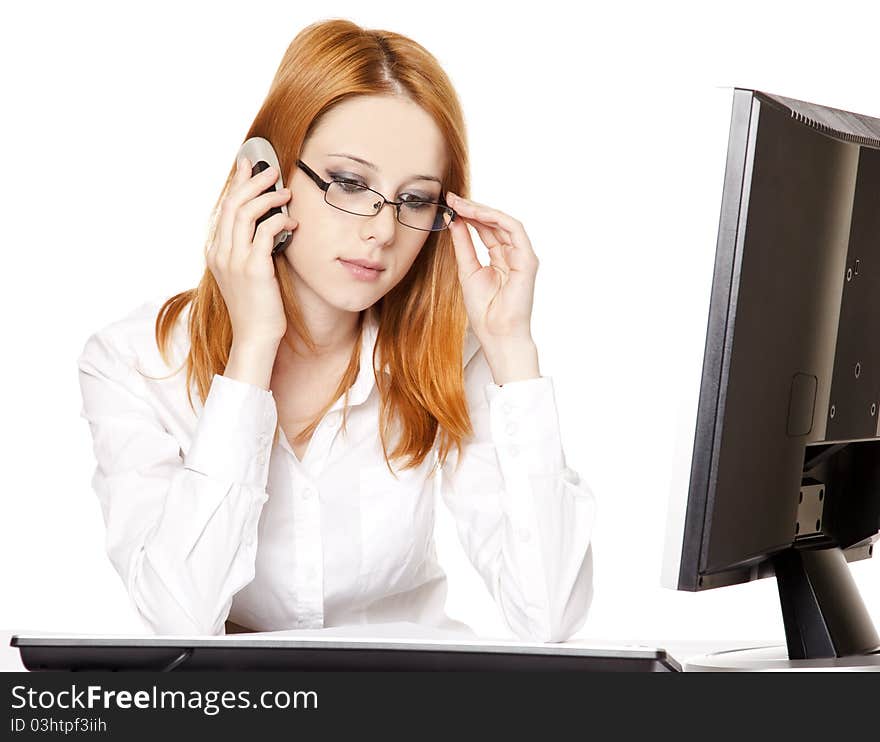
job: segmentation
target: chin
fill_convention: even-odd
[[[359,312],[375,304],[387,292],[373,284],[355,281],[335,280],[323,274],[323,269],[308,265],[308,270],[301,272],[291,261],[290,266],[294,277],[295,289],[304,289],[314,294],[327,304],[343,311]],[[315,280],[307,280],[304,275],[309,276]]]
[[[353,291],[347,296],[343,295],[337,292],[335,296],[331,297],[325,297],[325,301],[337,308],[344,311],[355,312],[360,312],[376,303],[382,297],[372,292],[361,292]]]

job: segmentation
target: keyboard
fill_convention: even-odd
[[[12,635],[10,646],[18,648],[23,664],[31,671],[210,671],[234,670],[337,671],[521,671],[621,671],[678,672],[683,668],[662,648],[636,645],[592,644],[577,642],[550,644],[478,639],[474,640],[425,638],[401,639],[334,636],[299,636],[294,632],[267,632],[259,634],[236,634],[220,636],[160,636],[80,635],[21,633]]]

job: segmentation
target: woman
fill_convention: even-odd
[[[461,541],[511,630],[524,640],[563,641],[582,625],[592,598],[591,535],[595,506],[591,492],[565,464],[551,379],[541,376],[529,325],[538,260],[520,222],[469,198],[464,122],[455,91],[432,55],[404,36],[336,20],[311,25],[293,39],[247,137],[262,136],[274,145],[289,190],[263,194],[278,174],[253,174],[246,158],[235,165],[217,202],[206,254],[207,268],[198,287],[159,304],[147,304],[89,337],[79,361],[84,417],[90,421],[97,463],[93,481],[106,520],[108,553],[142,618],[158,634],[214,634],[406,621],[443,628],[457,625],[445,615],[446,577],[437,562],[433,539],[434,473],[440,469],[442,498],[454,516]],[[467,226],[472,225],[489,250],[491,265],[480,265]],[[271,255],[275,234],[293,231],[285,251]],[[269,209],[284,202],[289,210],[260,221]],[[418,215],[426,209],[436,216],[426,224]]]

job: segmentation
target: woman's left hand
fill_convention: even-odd
[[[450,227],[458,265],[458,274],[470,323],[483,348],[497,384],[539,376],[536,346],[531,336],[530,323],[533,304],[535,280],[539,262],[522,224],[507,214],[448,192],[446,202],[457,214]],[[489,252],[490,265],[482,266],[477,256],[467,225],[472,225]]]

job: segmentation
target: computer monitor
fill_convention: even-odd
[[[875,655],[880,647],[877,631],[849,571],[848,562],[871,557],[880,525],[880,119],[758,91],[736,88],[733,102],[701,380],[694,422],[689,478],[671,492],[662,583],[675,590],[701,591],[773,576],[777,579],[789,660]]]

